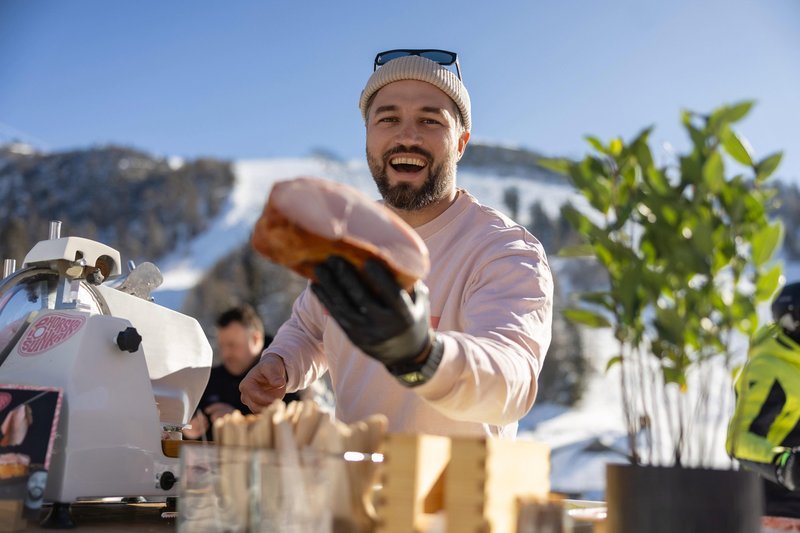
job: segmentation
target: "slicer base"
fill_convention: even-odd
[[[50,529],[71,529],[76,527],[71,515],[71,508],[70,503],[54,502],[47,516],[41,523],[42,527]]]

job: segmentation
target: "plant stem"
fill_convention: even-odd
[[[636,440],[636,430],[635,426],[632,422],[631,408],[628,388],[626,367],[631,364],[624,352],[624,344],[620,348],[620,374],[622,397],[623,411],[626,427],[629,447],[631,454],[631,459],[632,463],[637,465],[641,463]]]
[[[653,465],[654,455],[654,450],[652,434],[652,421],[647,404],[647,388],[649,369],[640,347],[636,347],[636,355],[638,370],[638,377],[639,381],[638,386],[640,395],[641,407],[640,425],[644,431],[645,445],[648,456],[648,463]]]

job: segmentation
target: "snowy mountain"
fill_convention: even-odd
[[[186,290],[194,286],[209,267],[246,241],[255,222],[260,214],[271,187],[275,181],[301,176],[318,176],[350,185],[377,199],[378,193],[365,162],[338,162],[321,159],[273,159],[269,160],[247,160],[234,163],[235,184],[226,204],[207,229],[159,261],[159,265],[166,279],[158,292],[154,293],[160,304],[175,309],[180,309]],[[528,176],[512,175],[500,177],[490,169],[480,171],[467,168],[458,172],[458,185],[466,189],[482,202],[507,213],[508,209],[503,202],[503,191],[512,187],[519,189],[520,205],[525,206],[544,200],[544,206],[550,216],[556,216],[561,205],[568,200],[582,201],[563,179],[559,183],[547,182],[534,181]],[[523,211],[517,219],[526,225],[529,221],[527,213]]]

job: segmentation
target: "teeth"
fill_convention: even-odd
[[[413,165],[423,167],[427,164],[424,160],[415,158],[405,157],[396,157],[391,160],[391,164],[396,165],[400,164]]]

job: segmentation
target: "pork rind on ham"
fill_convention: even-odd
[[[428,249],[418,234],[392,211],[354,188],[340,183],[313,177],[301,177],[277,182],[273,186],[266,205],[254,228],[252,243],[254,249],[271,260],[315,281],[314,267],[333,254],[343,256],[360,269],[368,258],[380,259],[394,274],[399,284],[409,290],[416,280],[426,277],[430,267]]]

